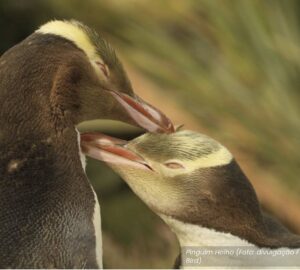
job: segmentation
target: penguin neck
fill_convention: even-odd
[[[250,182],[244,174],[236,162],[233,159],[231,162],[223,166],[204,168],[194,174],[198,177],[197,183],[193,188],[193,193],[182,202],[188,201],[192,201],[192,208],[188,204],[180,211],[174,211],[168,215],[185,224],[189,224],[204,228],[211,229],[211,231],[226,233],[249,242],[258,246],[276,246],[281,245],[273,240],[267,227],[254,189]],[[209,190],[213,196],[208,198],[201,192],[207,190],[207,185],[209,185]]]
[[[219,232],[213,229],[210,229],[197,225],[183,222],[171,217],[164,215],[159,215],[171,229],[175,234],[179,242],[181,247],[192,246],[202,247],[207,246],[254,246],[254,245],[245,240],[233,235],[229,233]]]
[[[265,247],[276,248],[285,247],[296,248],[300,247],[300,236],[295,235],[290,232],[274,219],[266,214],[262,211],[254,189],[248,179],[244,174],[236,162],[232,161],[231,163],[222,167],[214,168],[210,168],[201,171],[201,177],[198,182],[203,183],[206,179],[210,179],[209,184],[213,187],[214,201],[197,199],[202,195],[198,193],[192,194],[195,199],[186,198],[196,203],[192,207],[188,205],[182,209],[168,213],[172,218],[166,219],[175,232],[178,232],[178,237],[180,241],[185,243],[189,239],[194,239],[201,244],[206,245],[215,243],[207,243],[202,241],[215,241],[211,239],[221,242],[215,244],[220,245],[224,242],[230,245],[240,240],[247,242],[258,247]],[[223,179],[219,182],[215,179]],[[203,188],[198,186],[196,188],[201,189]]]
[[[188,250],[193,253],[193,248],[196,249],[206,248],[209,250],[214,247],[217,248],[227,248],[251,250],[255,252],[270,252],[275,249],[268,247],[260,247],[236,236],[229,233],[221,232],[198,225],[186,223],[165,215],[159,215],[175,234],[180,245],[180,253],[176,261],[176,268],[185,268],[185,263],[189,264],[189,261],[184,262],[185,253],[187,258],[192,254]],[[225,267],[230,265],[247,266],[256,266],[252,256],[227,256],[209,256],[205,257],[205,263],[215,266],[220,265],[219,269],[229,269]],[[298,256],[292,256],[288,259],[291,266],[295,265],[299,265],[300,249],[300,245],[299,238],[294,235],[290,240],[294,239],[296,242],[298,238],[298,244],[291,249],[287,245],[282,247],[278,247],[277,252],[294,252],[291,254],[295,254]],[[272,257],[262,257],[260,259],[260,263],[264,263],[265,266],[272,265]]]
[[[227,247],[242,246],[253,247],[255,246],[246,241],[238,237],[228,233],[219,232],[213,229],[204,228],[203,226],[183,222],[168,216],[164,215],[160,215],[160,216],[170,228],[176,236],[180,246],[180,253],[175,262],[175,267],[178,268],[184,269],[186,264],[184,258],[185,248],[198,248],[223,247],[221,246]],[[227,257],[225,262],[223,258],[218,262],[219,257],[214,257],[211,263],[214,265],[224,264],[228,265],[232,265],[232,263],[237,263],[237,259],[230,256]],[[211,261],[211,257],[205,258],[207,264]],[[242,266],[242,261],[238,263]]]

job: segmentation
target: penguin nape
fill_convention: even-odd
[[[0,57],[0,147],[1,151],[0,162],[0,268],[95,268],[102,267],[102,250],[99,206],[96,195],[85,174],[85,160],[79,146],[79,135],[75,126],[82,121],[96,119],[112,119],[134,124],[152,132],[173,132],[173,126],[167,117],[157,109],[148,104],[135,95],[125,72],[112,47],[95,32],[86,26],[76,21],[52,21],[42,26],[23,41],[10,49]]]
[[[261,248],[276,249],[295,249],[300,256],[300,236],[290,232],[276,220],[262,211],[254,189],[230,152],[221,144],[207,136],[191,131],[179,131],[169,134],[155,134],[147,133],[128,142],[106,137],[96,133],[88,133],[82,134],[81,147],[84,153],[90,157],[104,161],[125,180],[131,188],[155,213],[161,217],[176,235],[181,247],[238,246],[249,246],[257,250]],[[227,265],[248,266],[243,256],[239,262],[235,256],[228,257]],[[300,263],[299,256],[290,261],[291,265]],[[178,266],[182,267],[179,254]],[[249,258],[251,263],[254,258]]]

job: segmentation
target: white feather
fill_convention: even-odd
[[[163,220],[167,223],[178,238],[181,248],[186,247],[248,247],[252,249],[256,252],[260,250],[260,248],[238,237],[228,233],[219,232],[215,230],[202,227],[197,225],[185,223],[170,217],[164,215],[160,215]],[[239,269],[229,266],[238,264],[245,269],[254,269],[253,267],[246,268],[253,263],[254,257],[249,255],[247,256],[242,256],[237,257],[228,255],[225,262],[223,256],[218,258],[222,258],[222,264],[228,265],[223,267],[214,267],[214,269]],[[291,251],[298,255],[289,257],[289,264],[299,265],[300,249],[279,248],[275,250],[284,253]],[[268,265],[273,265],[271,261],[275,259],[271,256],[261,256],[259,264],[265,264],[265,267],[255,267],[255,269],[264,269],[268,268]],[[300,269],[296,267],[272,267],[272,269]],[[218,256],[212,256],[213,263],[217,264]],[[213,269],[211,268],[201,266],[198,269]],[[274,250],[265,247],[266,251],[274,252]],[[196,267],[185,267],[189,269],[197,269]],[[209,260],[209,256],[204,259]],[[183,264],[182,268],[185,268]]]
[[[91,184],[91,188],[94,194],[95,202],[93,219],[93,223],[95,232],[96,244],[96,251],[95,249],[96,254],[96,258],[98,266],[101,270],[103,267],[103,262],[102,258],[103,254],[102,241],[101,217],[100,206],[97,196]],[[86,165],[86,158],[84,154],[82,152],[80,146],[80,134],[78,130],[76,129],[78,140],[79,154],[83,170],[85,171]]]

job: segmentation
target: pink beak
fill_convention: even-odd
[[[127,141],[111,137],[98,132],[91,133],[85,133],[81,134],[81,149],[84,154],[92,158],[103,161],[109,164],[124,165],[132,167],[137,167],[141,169],[147,170],[151,170],[151,167],[147,165],[144,159],[135,153],[126,148]]]
[[[175,131],[175,129],[172,123],[169,118],[159,110],[141,99],[137,96],[133,98],[126,94],[119,92],[110,90],[110,92],[136,123],[139,126],[150,132],[167,133],[171,133]]]

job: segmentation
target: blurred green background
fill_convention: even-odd
[[[237,149],[250,159],[254,160],[262,170],[274,175],[291,196],[300,199],[300,75],[300,1],[294,0],[229,0],[225,1],[209,0],[109,0],[105,1],[83,0],[0,0],[0,54],[30,34],[40,25],[51,19],[77,19],[94,28],[112,43],[121,57],[128,65],[137,70],[148,80],[155,84],[163,94],[167,105],[169,96],[184,110],[196,118],[200,126],[211,135],[228,146]],[[128,188],[111,170],[99,162],[89,161],[88,173],[99,196],[101,204],[104,235],[104,254],[105,266],[109,268],[128,267],[170,267],[177,252],[176,240],[166,227]],[[87,124],[82,129],[98,129],[123,138],[132,138],[141,131],[126,126],[108,122]]]

